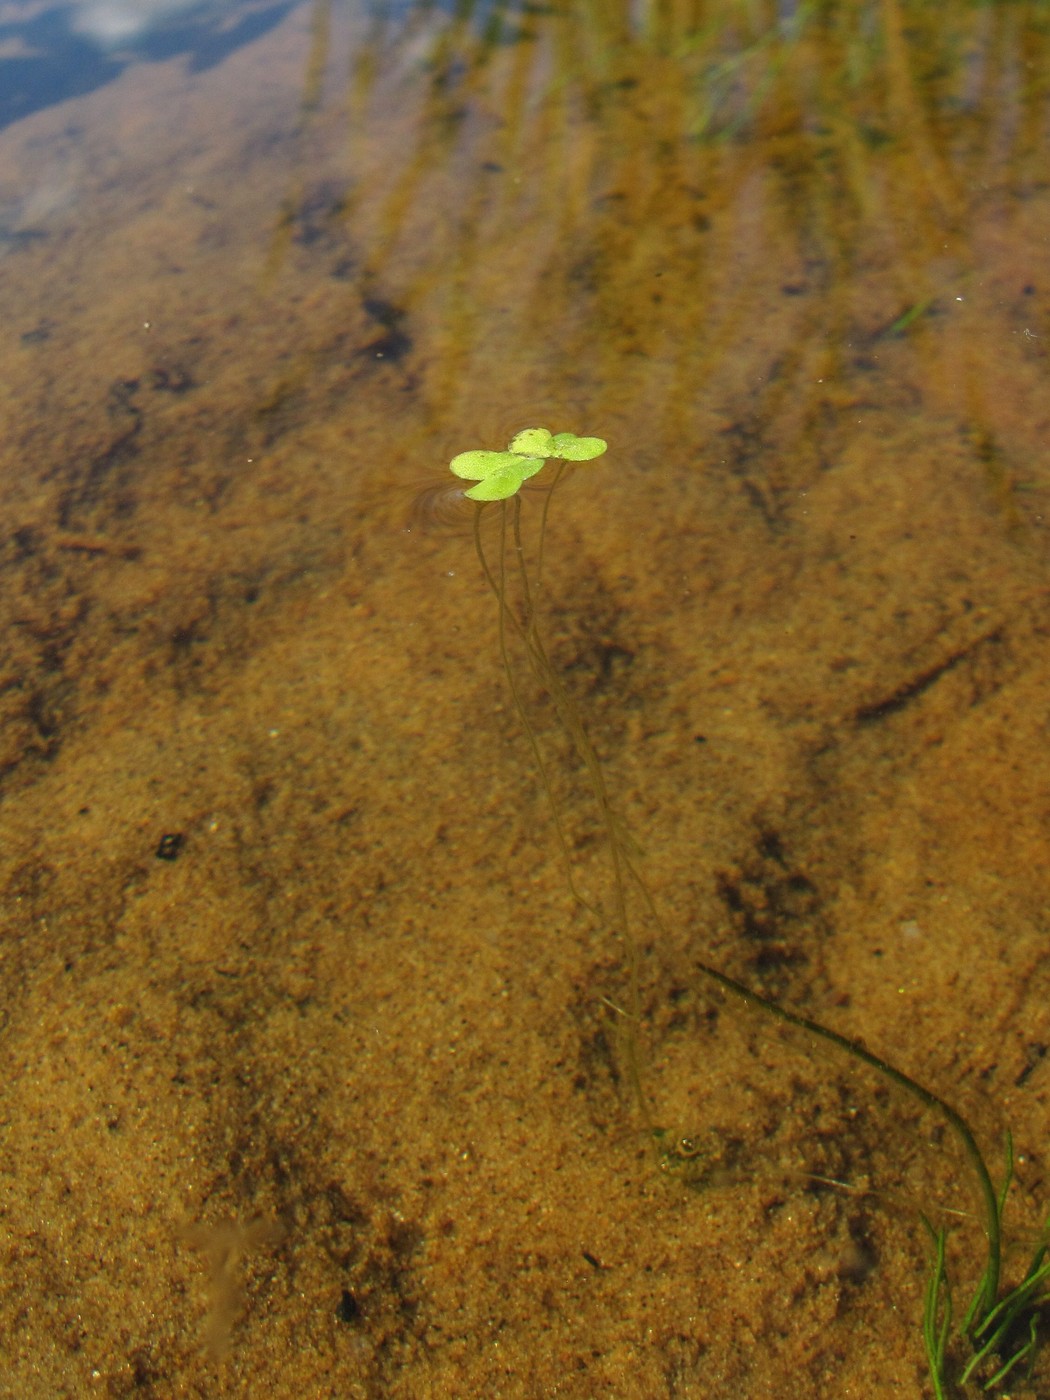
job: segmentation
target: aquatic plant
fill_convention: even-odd
[[[461,479],[477,481],[477,485],[465,491],[466,497],[480,502],[504,500],[516,494],[525,481],[538,473],[548,459],[583,461],[593,459],[607,451],[607,443],[600,438],[579,436],[568,432],[555,435],[544,428],[522,430],[513,438],[506,451],[473,450],[459,454],[450,462],[450,470]]]
[[[628,970],[628,988],[623,1017],[623,1044],[628,1077],[644,1118],[650,1120],[642,1081],[637,1035],[641,1017],[640,952],[629,905],[628,889],[632,884],[652,910],[649,894],[636,868],[625,823],[611,801],[603,768],[575,705],[551,660],[538,622],[537,593],[542,573],[543,545],[550,502],[568,463],[587,462],[605,453],[608,444],[602,439],[533,428],[517,433],[505,452],[475,450],[456,455],[449,467],[458,478],[477,482],[463,494],[478,503],[474,519],[474,544],[483,574],[498,603],[498,648],[514,706],[525,733],[547,797],[573,897],[594,914],[598,914],[578,890],[559,806],[554,797],[548,768],[520,688],[510,652],[510,635],[517,637],[530,672],[552,701],[558,720],[569,737],[584,768],[597,813],[609,869],[612,926],[625,951]],[[549,459],[557,463],[544,500],[533,567],[523,534],[520,488],[540,472]],[[493,502],[499,504],[498,533],[494,549],[486,544],[481,527],[484,510]]]
[[[1050,1297],[1050,1264],[1047,1239],[1049,1220],[1021,1281],[999,1299],[997,1286],[998,1272],[992,1270],[992,1250],[960,1330],[972,1346],[973,1354],[957,1376],[961,1386],[992,1367],[992,1374],[982,1381],[984,1391],[993,1392],[1023,1363],[1030,1380],[1040,1342],[1039,1326]],[[952,1391],[947,1354],[953,1311],[953,1297],[945,1259],[947,1233],[943,1227],[936,1230],[923,1218],[934,1243],[934,1258],[925,1293],[923,1335],[936,1400],[947,1400]],[[1006,1143],[1006,1169],[994,1211],[996,1238],[1001,1238],[1003,1213],[1013,1173],[1013,1140],[1008,1132]]]
[[[673,1173],[686,1162],[693,1183],[703,1183],[708,1165],[717,1165],[718,1147],[703,1153],[694,1139],[679,1139],[666,1148],[667,1130],[655,1127],[644,1088],[638,1039],[641,1017],[640,950],[629,908],[628,891],[633,887],[657,928],[662,925],[652,897],[636,865],[626,826],[610,798],[604,770],[577,709],[552,663],[539,626],[536,594],[550,502],[567,463],[590,461],[607,451],[606,440],[531,427],[516,434],[504,451],[477,449],[458,454],[449,464],[454,476],[477,483],[463,493],[475,502],[474,543],[483,574],[498,602],[500,654],[512,697],[539,769],[574,895],[586,904],[576,888],[568,846],[548,769],[517,681],[508,646],[508,632],[519,637],[531,674],[545,689],[584,766],[599,815],[609,863],[614,925],[626,953],[628,969],[625,1047],[629,1079],[649,1132],[662,1151],[661,1165]],[[1006,1171],[998,1192],[971,1126],[951,1104],[860,1042],[768,999],[706,961],[693,963],[703,978],[750,1010],[802,1032],[813,1044],[831,1046],[937,1116],[955,1135],[973,1176],[986,1244],[982,1273],[957,1334],[973,1352],[954,1376],[949,1351],[954,1311],[946,1260],[947,1233],[922,1215],[935,1247],[924,1298],[923,1336],[935,1397],[947,1400],[955,1386],[979,1379],[986,1392],[994,1392],[1021,1364],[1034,1368],[1043,1311],[1050,1306],[1050,1221],[1021,1281],[1003,1294],[1001,1290],[1003,1215],[1013,1171],[1012,1143],[1008,1137]],[[541,512],[535,581],[530,572],[522,525],[521,489],[552,459],[559,462]],[[486,546],[481,527],[483,512],[494,503],[500,509],[495,555]]]

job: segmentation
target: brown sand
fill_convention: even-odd
[[[0,1395],[364,1397],[887,1397],[928,1393],[919,1328],[929,1252],[918,1210],[975,1208],[969,1175],[939,1127],[867,1076],[721,1003],[694,969],[703,958],[885,1054],[966,1112],[997,1169],[1007,1124],[1020,1156],[1010,1220],[1023,1236],[1047,1210],[1047,716],[1050,193],[1045,186],[1047,35],[988,11],[943,4],[916,35],[884,4],[873,44],[849,16],[733,65],[756,35],[729,26],[702,63],[672,29],[629,41],[616,15],[517,16],[516,40],[493,47],[437,18],[390,35],[304,10],[212,71],[153,64],[0,133],[3,471],[0,878],[3,894]],[[607,920],[610,896],[590,788],[542,694],[518,672],[593,915],[572,901],[542,784],[500,668],[495,608],[473,553],[469,513],[413,503],[462,448],[500,445],[528,422],[606,435],[611,450],[554,498],[545,565],[544,631],[635,840],[665,927],[640,919],[646,1088],[657,1127],[710,1144],[722,1164],[705,1192],[661,1171],[624,1074],[625,955]],[[953,1223],[951,1266],[967,1287],[980,1269],[980,1230]],[[964,53],[975,76],[954,107]]]

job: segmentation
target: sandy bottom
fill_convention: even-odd
[[[916,241],[903,268],[891,245],[913,173],[884,167],[890,191],[849,276],[824,276],[809,227],[761,163],[768,132],[713,156],[704,191],[634,158],[655,116],[641,89],[612,145],[579,113],[555,170],[582,202],[553,228],[540,165],[481,159],[500,128],[482,92],[452,147],[438,111],[397,101],[425,72],[413,50],[369,115],[333,101],[307,121],[298,108],[315,31],[305,10],[216,70],[132,66],[112,87],[11,127],[0,139],[0,200],[13,233],[4,262],[0,717],[3,1083],[0,1087],[0,1395],[29,1400],[66,1396],[479,1397],[903,1397],[928,1392],[920,1327],[930,1250],[920,1213],[947,1225],[962,1305],[982,1263],[975,1187],[945,1124],[867,1071],[723,999],[696,968],[705,962],[867,1044],[962,1110],[999,1173],[1006,1126],[1019,1159],[1007,1228],[1026,1245],[1050,1200],[1046,821],[1050,807],[1046,454],[1050,195],[986,189],[948,251]],[[475,557],[470,509],[439,494],[453,452],[503,443],[529,421],[608,437],[609,455],[570,474],[550,502],[541,584],[536,551],[544,494],[523,498],[529,582],[554,670],[601,766],[588,768],[509,630],[510,670],[536,744],[527,740],[499,650],[496,603]],[[640,981],[642,1108],[631,1087],[630,949],[618,933],[598,770],[659,919],[630,881],[628,914]],[[932,286],[940,309],[904,333],[886,329]],[[521,578],[507,544],[507,606],[519,617]],[[481,528],[491,566],[501,551],[497,506]],[[660,1164],[683,1137],[699,1155]]]

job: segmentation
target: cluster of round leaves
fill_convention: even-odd
[[[504,500],[515,494],[525,481],[540,471],[546,460],[553,458],[578,462],[592,459],[606,452],[607,443],[598,437],[580,437],[572,433],[551,434],[546,428],[530,428],[519,432],[511,441],[506,451],[474,450],[459,454],[450,462],[450,469],[458,477],[478,483],[464,492],[466,497],[481,502]]]

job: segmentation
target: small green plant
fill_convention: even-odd
[[[567,463],[590,461],[608,450],[604,439],[530,428],[517,433],[505,451],[473,450],[456,455],[449,467],[458,478],[477,483],[463,494],[477,503],[473,536],[482,571],[499,604],[499,650],[514,703],[530,744],[550,806],[573,894],[578,898],[568,846],[545,761],[512,665],[508,634],[517,636],[532,675],[545,689],[584,766],[599,817],[609,863],[613,923],[626,951],[628,971],[625,1045],[629,1079],[649,1131],[662,1153],[662,1166],[699,1184],[714,1178],[725,1165],[719,1147],[708,1139],[680,1138],[668,1149],[666,1130],[654,1127],[643,1087],[638,1037],[641,1018],[640,953],[629,906],[629,891],[633,889],[656,928],[662,926],[654,902],[634,860],[634,846],[608,792],[604,771],[573,701],[552,664],[540,630],[537,604],[539,561],[533,577],[523,528],[520,489],[553,458],[559,462],[540,516],[537,560],[541,561],[550,500]],[[1034,1366],[1042,1314],[1050,1305],[1050,1260],[1046,1240],[1040,1243],[1021,1282],[1001,1296],[1002,1219],[1013,1170],[1012,1144],[1008,1140],[1006,1173],[998,1193],[971,1127],[952,1105],[859,1042],[764,997],[704,961],[696,969],[709,982],[750,1009],[789,1026],[863,1064],[939,1117],[953,1132],[972,1171],[986,1243],[984,1269],[958,1333],[974,1353],[954,1379],[950,1374],[953,1309],[946,1259],[946,1231],[926,1223],[934,1243],[934,1257],[925,1296],[923,1335],[936,1400],[949,1400],[956,1380],[960,1386],[980,1377],[984,1390],[994,1393],[1020,1365]],[[495,554],[483,541],[482,514],[494,502],[500,511]]]
[[[546,693],[585,770],[608,863],[610,895],[609,919],[627,957],[628,987],[622,1023],[626,1070],[645,1122],[651,1121],[642,1082],[637,1033],[641,1018],[640,953],[630,906],[629,886],[641,895],[645,908],[655,914],[650,896],[635,866],[632,847],[625,824],[610,799],[604,771],[574,703],[556,669],[551,664],[539,622],[538,598],[548,509],[568,463],[590,462],[608,449],[605,440],[566,432],[553,434],[546,428],[528,428],[515,435],[505,452],[478,450],[457,454],[449,466],[457,477],[479,483],[463,493],[477,503],[474,519],[474,545],[484,576],[498,603],[498,646],[510,693],[536,763],[549,805],[573,896],[599,918],[603,917],[577,889],[569,846],[541,747],[524,700],[510,650],[512,636],[520,643],[528,670]],[[558,462],[544,500],[535,548],[530,551],[523,526],[520,488],[552,458]],[[494,502],[499,510],[495,547],[484,540],[482,517]]]
[[[1050,1267],[1046,1237],[1049,1221],[1021,1282],[998,1299],[996,1287],[992,1287],[988,1263],[959,1330],[972,1346],[973,1354],[957,1376],[962,1386],[983,1372],[982,1389],[993,1393],[1023,1362],[1027,1380],[1031,1378],[1039,1344],[1039,1323],[1050,1299]],[[935,1231],[928,1220],[924,1221],[934,1242],[934,1257],[925,1297],[923,1333],[936,1400],[947,1400],[953,1392],[946,1358],[953,1311],[952,1292],[945,1259],[946,1232],[943,1227]],[[1013,1144],[1008,1132],[1006,1140],[1006,1168],[994,1210],[1001,1238],[1002,1218],[1013,1173]]]
[[[597,437],[579,437],[572,433],[551,434],[545,427],[522,430],[513,438],[506,451],[474,450],[458,454],[450,463],[450,470],[459,478],[475,481],[479,484],[463,492],[467,497],[478,502],[491,502],[505,500],[516,494],[526,480],[537,474],[549,458],[579,462],[593,459],[607,451],[607,442]]]

